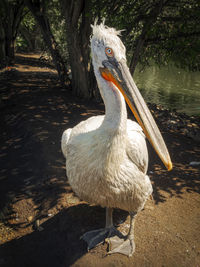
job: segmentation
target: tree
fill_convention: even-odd
[[[47,2],[44,0],[25,0],[25,2],[28,7],[32,13],[35,19],[40,27],[44,40],[51,54],[53,61],[58,72],[59,78],[63,86],[64,84],[64,87],[66,83],[70,83],[67,77],[67,72],[66,67],[59,52],[57,43],[52,33],[48,17],[46,12]]]
[[[180,67],[187,67],[192,70],[196,70],[200,69],[200,47],[199,43],[200,29],[199,19],[200,15],[200,2],[197,0],[154,0],[144,1],[146,0],[132,1],[124,0],[122,5],[119,1],[115,1],[115,7],[104,14],[108,14],[106,18],[108,22],[118,28],[126,29],[125,30],[122,37],[126,45],[128,57],[130,65],[130,69],[133,75],[136,66],[139,62],[144,66],[152,62],[159,64],[159,65],[174,61]]]
[[[200,26],[199,22],[200,12],[200,4],[199,0],[117,0],[53,0],[49,1],[45,0],[24,0],[34,17],[40,28],[46,45],[51,55],[60,79],[63,84],[71,82],[72,88],[72,92],[80,97],[89,98],[96,96],[96,83],[93,72],[91,61],[89,42],[90,44],[91,26],[97,17],[99,23],[106,19],[106,25],[119,29],[124,29],[121,37],[127,49],[127,56],[130,69],[133,74],[139,61],[144,66],[151,63],[152,61],[158,64],[165,64],[171,61],[182,67],[188,67],[192,70],[196,70],[200,69]],[[14,46],[14,41],[19,30],[21,34],[32,49],[34,49],[34,32],[30,26],[31,18],[27,18],[28,25],[21,23],[20,28],[19,25],[23,16],[27,11],[22,0],[2,0],[0,3],[0,11],[2,15],[0,18],[0,57],[2,60],[7,57],[12,58],[14,53],[12,49]],[[68,65],[71,71],[72,79],[69,79],[67,69]]]
[[[93,96],[94,80],[92,74],[92,68],[91,64],[89,42],[91,31],[90,24],[94,23],[94,18],[98,17],[100,23],[105,17],[107,25],[119,29],[126,29],[122,33],[122,37],[127,49],[127,55],[131,73],[133,74],[138,63],[139,62],[146,65],[153,61],[159,64],[164,64],[170,61],[174,61],[182,67],[192,65],[193,69],[200,65],[199,41],[197,40],[200,30],[198,20],[200,16],[200,4],[198,0],[148,0],[114,0],[104,0],[100,1],[96,0],[60,0],[60,3],[66,23],[66,31],[69,57],[72,74],[72,86],[74,93],[87,98]],[[180,51],[186,56],[182,57],[178,51]]]
[[[22,19],[24,15],[24,1],[22,0],[4,0],[0,1],[0,31],[1,35],[0,40],[0,55],[1,63],[4,62],[4,64],[9,63],[7,64],[12,64],[14,60],[15,42],[17,35],[19,26]]]
[[[17,40],[17,45],[20,50],[35,52],[35,51],[40,50],[40,51],[44,49],[44,44],[40,29],[32,14],[27,7],[24,8],[27,10],[26,14],[20,24],[18,32]]]
[[[93,74],[91,71],[91,64],[89,44],[90,40],[91,28],[92,17],[89,14],[91,7],[91,1],[87,0],[71,0],[67,1],[63,0],[60,0],[60,4],[63,11],[63,16],[65,17],[66,27],[67,41],[69,56],[70,64],[72,75],[72,86],[74,94],[86,98],[92,97],[92,89],[94,78]]]
[[[0,19],[0,63],[1,61],[0,66],[1,68],[1,65],[4,65],[6,60],[6,49],[5,42],[6,44],[5,37],[5,33],[3,25],[2,19]]]
[[[162,16],[158,18],[157,22],[154,26],[154,28],[150,30],[146,39],[145,42],[146,49],[144,50],[143,57],[153,58],[156,63],[159,64],[165,63],[172,61],[180,67],[186,67],[191,70],[200,70],[200,26],[199,22],[200,12],[200,2],[197,0],[186,1],[182,0],[176,1],[170,0],[163,11]]]

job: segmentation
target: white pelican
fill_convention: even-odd
[[[172,165],[169,154],[158,128],[151,114],[133,80],[126,63],[125,47],[118,36],[120,32],[108,27],[103,24],[98,25],[94,24],[93,29],[93,34],[91,40],[92,57],[94,70],[100,92],[105,105],[105,116],[95,116],[81,122],[72,129],[68,129],[63,133],[62,140],[62,150],[66,160],[66,171],[69,182],[74,192],[82,199],[90,203],[96,204],[106,208],[106,223],[105,228],[88,232],[84,234],[82,238],[88,243],[88,250],[96,246],[101,243],[106,239],[110,245],[110,249],[109,254],[114,253],[120,253],[131,256],[135,250],[134,237],[134,219],[137,213],[142,210],[146,201],[152,193],[152,186],[149,177],[146,175],[148,163],[148,155],[145,138],[145,134],[169,171],[172,167]],[[113,208],[118,208],[129,212],[131,220],[128,234],[125,238],[114,228],[112,218],[112,212]],[[135,116],[139,124],[127,119],[126,101]]]

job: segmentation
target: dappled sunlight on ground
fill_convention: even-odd
[[[200,145],[175,129],[167,129],[160,124],[165,139],[170,152],[174,168],[170,173],[164,167],[151,147],[149,145],[149,152],[150,160],[148,173],[153,185],[153,200],[148,201],[145,208],[138,216],[136,223],[136,251],[132,259],[119,255],[106,256],[107,245],[105,244],[87,253],[86,245],[79,237],[86,231],[103,227],[105,222],[105,209],[85,203],[77,198],[72,191],[68,183],[65,172],[65,160],[62,155],[60,145],[61,137],[64,130],[73,127],[79,122],[95,115],[104,114],[104,105],[79,100],[71,96],[67,90],[60,87],[55,70],[44,62],[38,64],[38,57],[22,55],[18,55],[18,62],[13,68],[0,76],[1,95],[2,102],[0,103],[1,115],[0,125],[1,129],[0,174],[0,220],[4,223],[0,223],[0,240],[1,248],[0,265],[5,266],[78,266],[197,266],[200,244],[198,239],[200,226],[199,220],[200,212],[199,198],[200,190],[200,166],[190,166],[191,161],[200,161]],[[126,212],[116,210],[114,216],[115,225],[123,232],[127,232],[129,221]]]

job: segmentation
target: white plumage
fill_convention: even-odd
[[[88,202],[103,206],[104,207],[119,208],[124,210],[137,212],[143,208],[144,204],[148,197],[152,192],[152,187],[149,179],[146,173],[148,161],[148,157],[145,138],[141,128],[137,123],[130,120],[126,120],[127,129],[121,129],[115,128],[113,120],[107,129],[104,124],[106,119],[106,116],[100,116],[92,117],[80,123],[72,129],[66,130],[63,135],[62,143],[66,142],[63,151],[66,157],[66,166],[67,176],[74,192],[82,199]]]
[[[141,128],[137,123],[127,119],[127,114],[125,101],[123,95],[114,83],[105,79],[102,75],[100,70],[104,66],[103,62],[111,61],[115,65],[119,62],[126,59],[125,52],[125,48],[118,36],[119,32],[102,24],[93,26],[93,35],[91,39],[91,45],[94,70],[100,92],[104,101],[106,111],[104,116],[99,116],[93,117],[81,122],[73,128],[65,131],[62,137],[62,150],[66,160],[66,171],[69,182],[74,192],[82,199],[92,204],[96,204],[107,208],[107,214],[106,227],[103,233],[103,238],[100,237],[103,230],[88,232],[83,237],[88,243],[88,250],[104,240],[105,237],[110,237],[114,234],[118,236],[117,238],[110,238],[113,244],[113,248],[110,253],[119,252],[130,256],[134,252],[133,229],[133,222],[131,222],[130,230],[126,240],[119,241],[119,236],[113,228],[112,219],[112,208],[119,208],[130,212],[133,221],[135,214],[143,208],[146,201],[152,193],[152,186],[149,178],[146,174],[148,165],[148,154],[146,145],[145,136]]]

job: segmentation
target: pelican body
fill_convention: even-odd
[[[109,253],[120,253],[131,256],[135,249],[133,228],[136,214],[143,208],[146,201],[152,193],[152,186],[149,178],[146,173],[148,166],[148,153],[145,138],[145,134],[168,169],[172,168],[171,161],[167,149],[160,133],[150,113],[131,76],[126,63],[125,48],[118,35],[121,33],[112,28],[108,28],[103,24],[93,26],[93,34],[91,40],[92,57],[94,70],[100,92],[105,105],[105,116],[95,116],[81,122],[72,129],[68,129],[63,133],[62,140],[62,150],[66,160],[66,171],[69,182],[74,192],[82,199],[90,203],[106,207],[106,224],[105,228],[88,232],[83,235],[83,239],[88,243],[88,250],[102,242],[106,239],[109,243],[111,248]],[[128,211],[131,217],[130,229],[127,237],[122,236],[113,226],[112,217],[112,208],[117,208]],[[133,112],[139,124],[133,121],[127,119],[127,113],[125,100]]]

